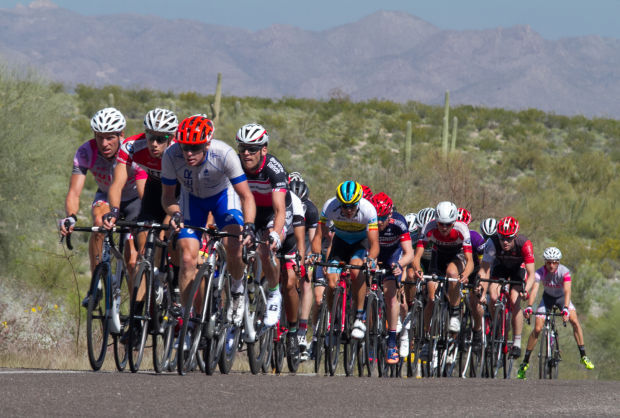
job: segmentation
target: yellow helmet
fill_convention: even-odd
[[[360,184],[354,181],[344,181],[338,186],[337,191],[337,198],[342,204],[347,205],[351,205],[356,204],[360,201],[363,196],[363,190]]]

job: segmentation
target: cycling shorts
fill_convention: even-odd
[[[183,190],[181,194],[181,205],[184,211],[184,223],[187,225],[204,227],[206,224],[209,212],[213,214],[217,228],[222,229],[228,225],[243,225],[244,223],[240,200],[232,187],[223,190],[216,195],[205,198],[199,198],[192,195]],[[189,238],[193,238],[200,241],[201,237],[201,233],[189,228],[183,228],[179,234],[177,239]]]
[[[350,263],[350,261],[356,258],[363,260],[367,255],[368,240],[364,239],[352,244],[348,243],[337,236],[334,236],[330,253],[328,257],[328,263],[337,264],[342,261],[346,263]],[[340,273],[342,269],[335,267],[328,267],[327,273],[329,274]]]
[[[137,218],[140,211],[141,200],[137,197],[130,200],[125,201],[121,201],[120,208],[119,207],[120,214],[120,218],[129,221],[135,221]],[[107,193],[97,189],[93,202],[91,207],[94,208],[102,205],[103,204],[109,205],[107,197]]]
[[[507,279],[511,281],[519,281],[523,284],[515,285],[510,285],[510,289],[522,290],[526,275],[527,275],[526,269],[522,265],[512,269],[509,269],[501,265],[497,265],[492,268],[491,274],[491,278],[503,278]]]
[[[381,267],[391,271],[387,273],[383,279],[383,281],[396,280],[399,284],[403,275],[397,277],[391,273],[392,264],[398,264],[402,254],[402,248],[399,246],[395,251],[390,254],[386,254],[378,256],[378,262],[383,266]]]
[[[543,292],[542,298],[536,311],[537,318],[544,318],[545,312],[552,312],[554,306],[557,306],[561,311],[565,305],[565,297],[564,295],[557,297],[552,296],[545,292]],[[575,309],[574,305],[570,301],[569,311],[574,311]]]
[[[450,263],[454,263],[458,270],[459,275],[464,271],[465,263],[465,258],[464,253],[460,252],[456,253],[448,253],[436,251],[433,251],[432,256],[430,261],[429,272],[432,274],[445,275],[447,267]]]

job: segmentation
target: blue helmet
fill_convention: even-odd
[[[337,198],[342,204],[349,205],[357,204],[363,196],[363,190],[360,184],[354,181],[344,181],[338,186],[337,191]]]

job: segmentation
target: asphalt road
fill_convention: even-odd
[[[588,381],[566,381],[459,379],[396,379],[329,377],[306,375],[252,375],[248,373],[216,374],[209,376],[199,373],[191,373],[183,377],[173,374],[49,371],[0,369],[0,415],[4,417],[15,416],[189,416],[276,416],[410,416],[415,415],[482,416],[513,415],[620,416],[620,382]]]

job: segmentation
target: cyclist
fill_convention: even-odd
[[[350,180],[342,182],[338,187],[336,196],[331,198],[324,204],[319,221],[318,230],[312,242],[312,259],[316,259],[322,248],[322,240],[329,236],[328,222],[333,221],[334,231],[331,248],[327,259],[329,263],[336,264],[341,261],[347,262],[353,265],[361,266],[365,263],[371,268],[376,268],[376,259],[379,254],[379,239],[376,210],[370,202],[363,198],[363,190],[359,183]],[[353,338],[360,339],[364,337],[366,327],[363,321],[366,286],[365,275],[356,269],[352,269],[350,273],[353,299],[356,304],[356,317],[351,334]],[[326,274],[329,287],[327,294],[328,306],[332,305],[333,292],[337,285],[341,269],[334,267],[329,267]]]
[[[162,223],[167,216],[161,204],[161,165],[163,153],[171,144],[178,127],[178,119],[172,111],[166,109],[156,108],[145,114],[144,123],[145,132],[128,138],[123,142],[117,156],[117,162],[114,172],[114,178],[109,190],[108,196],[111,209],[103,218],[104,227],[111,228],[119,217],[122,190],[131,174],[131,167],[134,163],[141,167],[148,175],[138,217],[136,220]],[[137,250],[143,252],[147,231],[141,231],[136,234]],[[146,284],[142,283],[137,301],[142,299]],[[178,278],[179,266],[174,266],[175,278]],[[133,275],[129,279],[130,288],[133,288]]]
[[[223,241],[227,257],[227,267],[232,283],[238,283],[242,280],[244,264],[242,260],[240,242],[243,237],[243,245],[250,245],[254,239],[254,222],[256,214],[255,202],[239,160],[233,149],[222,141],[213,139],[213,123],[203,116],[193,116],[183,120],[177,129],[176,142],[165,151],[162,160],[162,204],[166,213],[171,216],[170,224],[179,231],[177,246],[180,250],[181,260],[179,283],[182,305],[189,299],[190,284],[196,274],[201,234],[185,225],[202,226],[206,224],[208,215],[211,211],[217,227],[229,233],[240,234],[240,239],[226,237]],[[179,200],[176,196],[176,186],[181,183],[181,195]]]
[[[306,236],[307,240],[305,248],[309,248],[316,232],[319,218],[318,210],[314,204],[309,198],[309,189],[299,173],[294,172],[289,175],[289,179],[295,173],[300,176],[296,179],[290,181],[289,186],[291,192],[298,196],[301,200],[304,210]],[[301,304],[299,318],[298,341],[301,354],[301,360],[306,361],[309,355],[308,350],[308,344],[306,338],[309,317],[312,306],[313,296],[311,281],[308,273],[301,278]]]
[[[512,281],[520,281],[526,285],[510,285],[510,301],[512,308],[513,345],[510,353],[511,357],[519,358],[521,354],[521,335],[523,324],[523,314],[520,308],[522,293],[527,298],[532,288],[535,278],[534,256],[532,243],[527,237],[519,233],[519,222],[513,217],[507,216],[499,220],[497,227],[497,234],[493,235],[486,243],[479,276],[483,279],[493,278],[506,278]],[[499,296],[500,285],[496,283],[481,282],[482,292],[479,301],[475,295],[472,296],[474,302],[485,301],[485,297],[488,291],[489,299],[489,306],[492,317],[495,304]],[[476,324],[481,324],[482,306],[473,312]]]
[[[91,127],[94,133],[94,138],[81,145],[75,154],[69,188],[65,201],[65,209],[67,217],[59,221],[61,235],[67,235],[72,231],[77,219],[76,215],[79,209],[80,196],[84,186],[87,172],[91,171],[97,185],[97,189],[91,208],[93,226],[103,226],[103,216],[110,211],[108,192],[113,179],[113,174],[120,145],[124,140],[124,130],[126,126],[126,120],[120,111],[111,107],[99,110],[91,119]],[[140,197],[143,192],[147,175],[137,164],[132,164],[128,172],[127,181],[119,194],[118,212],[128,220],[133,220],[137,217],[140,210]],[[90,267],[92,272],[99,261],[102,249],[103,234],[91,234],[89,241],[89,249]],[[133,245],[133,240],[128,240],[125,256],[130,272],[134,269],[138,257]],[[88,306],[88,295],[82,302],[83,306]],[[70,225],[68,230],[64,224]]]
[[[435,210],[435,219],[427,224],[417,244],[414,261],[414,266],[418,279],[423,279],[422,274],[421,260],[427,243],[433,243],[432,255],[429,268],[430,272],[450,278],[458,278],[460,283],[467,283],[469,275],[473,269],[473,265],[471,241],[468,228],[463,222],[457,221],[458,213],[457,207],[452,202],[444,201],[438,204]],[[459,286],[454,282],[449,282],[447,295],[450,307],[448,331],[457,334],[460,330],[460,299]],[[427,283],[428,297],[424,312],[425,330],[428,329],[433,308],[437,283],[432,281]],[[423,351],[428,350],[428,345],[424,344]]]
[[[265,326],[274,326],[280,318],[282,299],[279,283],[280,277],[280,260],[276,260],[275,267],[270,260],[270,253],[277,253],[281,248],[284,240],[287,236],[287,227],[292,230],[290,224],[286,226],[287,207],[291,205],[291,198],[288,192],[288,176],[281,162],[274,156],[268,153],[269,136],[265,128],[259,124],[251,123],[243,126],[237,131],[236,140],[239,157],[257,206],[256,225],[257,231],[268,234],[269,245],[259,244],[258,253],[261,258],[263,269],[269,287],[267,302],[267,308],[264,322]],[[235,285],[236,299],[242,298],[243,282]],[[289,304],[295,303],[290,298],[289,292],[284,292]],[[296,324],[289,324],[292,328],[296,328]],[[244,304],[240,303],[241,309]],[[239,315],[244,311],[240,310]]]
[[[574,337],[580,353],[582,363],[586,369],[594,369],[594,365],[586,355],[583,333],[575,308],[571,300],[571,275],[569,269],[560,262],[562,255],[561,251],[554,246],[544,249],[543,256],[545,264],[536,271],[534,287],[528,300],[528,305],[524,312],[525,317],[529,318],[533,312],[532,305],[536,298],[536,293],[541,282],[544,288],[543,295],[536,312],[536,318],[535,327],[529,337],[523,361],[517,375],[519,379],[525,379],[531,353],[535,346],[545,321],[544,313],[552,310],[554,306],[562,307],[562,314],[564,322],[569,321],[573,327]]]
[[[497,230],[497,220],[494,218],[487,218],[482,221],[481,222],[480,227],[480,231],[482,236],[485,241],[489,239],[492,236],[496,234]]]
[[[395,364],[399,362],[399,350],[397,346],[397,326],[400,308],[397,296],[397,288],[402,278],[405,267],[413,260],[413,250],[407,222],[401,214],[393,210],[393,203],[391,198],[383,192],[379,192],[370,199],[377,212],[380,250],[378,260],[389,272],[384,278],[383,282],[388,328],[387,364]]]
[[[363,192],[362,197],[367,200],[368,200],[369,202],[373,195],[373,193],[370,187],[366,185],[362,184],[360,184],[362,191]]]

